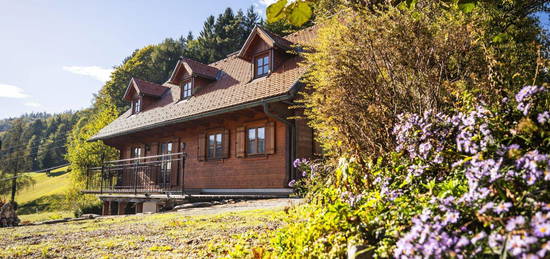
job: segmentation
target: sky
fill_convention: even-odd
[[[78,110],[90,106],[94,95],[108,79],[113,67],[120,64],[122,60],[134,51],[147,45],[159,43],[167,37],[176,38],[191,31],[196,35],[201,30],[204,20],[210,15],[219,15],[227,6],[235,10],[246,9],[252,5],[265,17],[265,7],[276,0],[169,0],[158,1],[134,0],[98,0],[90,1],[54,0],[50,1],[36,0],[0,0],[0,119],[17,116],[32,112],[40,112],[57,113],[69,110]],[[540,18],[548,29],[550,25],[549,17],[545,16]]]
[[[17,116],[32,112],[41,112],[56,113],[90,107],[94,95],[108,79],[113,67],[119,64],[135,50],[150,44],[156,44],[168,37],[177,38],[191,31],[196,35],[202,28],[203,23],[209,15],[217,15],[230,6],[234,11],[247,8],[254,5],[259,13],[265,16],[265,7],[275,0],[178,0],[149,1],[141,0],[104,0],[84,1],[62,0],[49,1],[35,0],[0,0],[0,119]]]

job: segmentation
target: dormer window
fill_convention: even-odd
[[[269,73],[270,69],[270,58],[269,53],[268,53],[255,57],[255,76],[256,78],[260,77],[265,76]]]
[[[139,98],[136,100],[135,100],[133,104],[134,108],[134,114],[139,113],[141,110],[141,99]]]
[[[182,89],[182,99],[185,99],[191,97],[192,93],[192,81],[188,81],[184,83]]]

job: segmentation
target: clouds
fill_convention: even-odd
[[[268,6],[276,2],[278,0],[259,0],[259,2],[261,5]]]
[[[23,89],[19,87],[11,85],[5,84],[1,84],[0,82],[0,97],[11,98],[15,98],[20,99],[27,98],[30,96],[26,94],[25,94]]]
[[[105,82],[109,80],[111,72],[114,70],[112,69],[104,68],[97,66],[63,66],[62,69],[69,72],[80,75],[88,76],[93,78],[102,82]]]
[[[43,106],[39,103],[35,102],[27,102],[23,104],[26,106],[36,108],[42,107]]]
[[[0,98],[24,99],[29,99],[31,96],[25,93],[23,89],[17,86],[5,84],[0,84]],[[32,101],[28,101],[23,103],[23,105],[34,108],[39,108],[43,106],[40,103]]]

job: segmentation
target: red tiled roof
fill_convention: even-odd
[[[105,139],[130,133],[192,119],[219,111],[224,112],[232,107],[272,97],[285,96],[304,74],[307,68],[298,64],[303,60],[300,56],[291,57],[278,66],[275,70],[266,77],[254,79],[253,74],[253,64],[234,55],[211,64],[197,67],[211,67],[221,71],[217,79],[205,86],[201,86],[197,92],[190,98],[180,101],[180,86],[168,82],[163,85],[171,89],[154,105],[158,106],[133,115],[130,110],[125,113],[102,129],[89,140]],[[316,28],[310,28],[295,33],[283,38],[294,44],[306,45],[315,38]],[[195,61],[185,60],[190,64]]]
[[[257,27],[260,29],[268,35],[274,42],[274,44],[285,49],[291,49],[291,48],[294,43],[276,34],[262,28],[263,27]]]
[[[138,93],[155,97],[161,97],[164,92],[170,88],[158,84],[143,80],[136,78],[132,78],[130,84],[133,85]],[[129,95],[131,87],[128,87],[128,88],[125,94],[124,99],[129,100],[131,99],[131,96]]]
[[[198,75],[209,78],[215,79],[217,74],[219,71],[217,68],[198,62],[191,59],[185,58],[184,57],[181,61],[187,63],[192,71],[189,72],[191,72]]]

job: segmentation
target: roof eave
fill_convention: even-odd
[[[264,103],[269,103],[288,100],[293,99],[298,90],[301,83],[299,79],[287,92],[281,95],[274,96],[236,105],[202,113],[194,115],[161,122],[125,131],[113,134],[100,137],[93,136],[86,142],[92,142],[100,140],[105,140],[130,134],[142,131],[151,129],[175,124],[221,114],[244,109],[260,105]]]

